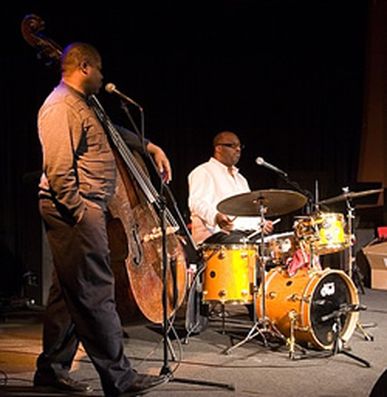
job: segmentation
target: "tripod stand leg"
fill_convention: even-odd
[[[221,304],[222,310],[222,335],[225,335],[225,316],[226,318],[225,309],[225,304],[223,303]]]
[[[373,335],[370,334],[365,331],[364,327],[363,323],[362,325],[359,321],[356,324],[356,329],[358,329],[363,335],[365,340],[368,341],[374,341],[374,339]]]
[[[338,353],[343,353],[345,355],[358,361],[365,365],[366,367],[370,368],[371,366],[371,364],[366,360],[351,353],[344,349],[340,349]]]
[[[343,313],[341,311],[337,311],[337,313],[335,313],[335,321],[333,325],[334,337],[334,341],[331,353],[331,355],[335,355],[341,353],[353,359],[358,361],[367,367],[371,367],[370,363],[364,359],[357,356],[352,353],[351,353],[345,348],[344,347],[344,340],[343,340],[340,335],[342,329],[340,315]]]
[[[222,353],[227,355],[231,353],[231,351],[232,351],[240,346],[253,339],[258,335],[261,335],[264,341],[264,345],[266,346],[268,345],[267,340],[263,333],[258,327],[258,326],[257,322],[250,330],[246,337],[242,340],[236,344],[225,350]]]
[[[175,351],[174,350],[172,343],[168,335],[167,338],[167,344],[170,355],[171,355],[171,359],[172,361],[176,361],[177,360]]]
[[[206,386],[212,386],[216,387],[223,388],[234,391],[236,387],[232,384],[228,384],[215,382],[207,381],[196,380],[183,378],[174,378],[173,375],[170,379],[170,381],[178,383],[193,384],[201,385]]]

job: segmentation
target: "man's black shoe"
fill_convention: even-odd
[[[158,376],[148,375],[136,373],[134,380],[128,389],[126,389],[119,397],[127,397],[140,395],[146,393],[150,391],[156,387],[168,381],[168,377],[163,375],[164,376]]]
[[[87,393],[93,391],[92,387],[86,383],[79,382],[69,377],[56,377],[54,378],[42,375],[38,372],[36,372],[34,378],[34,387],[44,387],[50,388],[61,391],[81,393]]]

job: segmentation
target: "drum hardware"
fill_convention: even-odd
[[[349,277],[353,279],[358,288],[359,288],[364,295],[365,292],[364,287],[361,276],[355,262],[356,261],[355,256],[353,251],[355,238],[355,231],[353,221],[355,218],[355,209],[352,205],[351,200],[349,197],[346,199],[347,213],[348,230],[349,238],[349,242],[350,242],[348,250],[348,273]],[[343,190],[345,192],[344,195],[348,192],[348,187],[344,187]]]
[[[365,328],[372,328],[376,327],[376,323],[364,324],[363,324],[358,321],[356,325],[356,330],[357,330],[361,333],[366,341],[374,341],[374,339],[373,335],[370,334],[365,331]]]
[[[296,325],[295,324],[294,329],[295,331],[304,332],[306,333],[311,331],[311,327],[309,326],[305,326],[303,327]]]
[[[342,187],[343,193],[340,195],[334,197],[319,201],[319,205],[325,205],[332,204],[337,202],[346,201],[347,209],[348,233],[349,238],[348,245],[349,248],[348,253],[349,257],[348,264],[348,274],[350,278],[355,277],[355,281],[357,281],[362,292],[364,295],[364,286],[361,279],[359,272],[356,265],[352,248],[353,246],[353,241],[355,237],[355,232],[353,226],[354,212],[354,208],[351,204],[351,200],[357,198],[364,197],[369,195],[376,194],[383,192],[383,188],[359,192],[350,192],[348,187]]]
[[[255,200],[259,210],[261,235],[260,242],[259,253],[254,267],[253,278],[253,284],[252,288],[253,292],[253,324],[245,338],[236,344],[223,351],[224,354],[230,354],[235,349],[253,339],[259,335],[262,339],[265,346],[268,346],[266,335],[267,334],[273,337],[277,337],[278,339],[285,340],[285,338],[266,315],[266,293],[265,282],[266,266],[265,251],[263,227],[265,222],[265,216],[268,212],[268,207],[264,205],[269,203],[265,196],[266,192],[263,192],[261,197],[258,196]],[[259,270],[261,277],[261,288],[263,292],[262,294],[263,298],[261,302],[261,317],[258,319],[256,307],[258,291],[257,278],[258,273],[257,269],[260,264]],[[279,206],[276,210],[279,211]]]
[[[321,319],[323,323],[332,319],[333,319],[332,331],[333,341],[332,350],[328,352],[327,356],[332,356],[341,353],[363,364],[367,367],[371,367],[371,364],[366,360],[348,351],[348,350],[345,346],[346,341],[342,338],[341,334],[342,328],[342,316],[352,312],[356,312],[367,309],[364,305],[356,304],[341,304],[337,310],[335,310],[329,314],[322,316]]]
[[[345,272],[328,268],[322,271],[299,269],[295,275],[290,277],[286,269],[278,267],[269,271],[266,276],[266,288],[268,296],[275,297],[266,301],[266,313],[281,334],[290,339],[291,343],[292,332],[296,342],[304,347],[310,346],[319,350],[328,350],[332,348],[332,339],[331,332],[333,319],[322,324],[320,318],[339,308],[343,304],[359,305],[359,301],[356,288]],[[358,312],[343,314],[342,340],[348,341],[353,334],[358,317]],[[292,295],[301,296],[301,299],[289,300]],[[257,299],[262,299],[261,289]],[[260,311],[260,304],[256,308]]]
[[[308,298],[304,298],[298,295],[298,294],[294,294],[292,295],[287,299],[290,301],[296,302],[297,301],[303,301],[307,303],[309,303],[309,299]]]
[[[349,277],[353,280],[355,284],[361,291],[364,296],[365,290],[361,274],[358,267],[356,263],[356,258],[354,252],[355,230],[353,219],[355,219],[355,208],[352,206],[351,199],[349,196],[348,187],[343,187],[344,195],[347,195],[346,204],[347,209],[348,229],[349,238],[350,244],[348,248],[348,273]],[[365,331],[365,326],[358,321],[357,320],[356,329],[360,331],[366,341],[374,341],[374,336]],[[381,191],[384,189],[380,189],[371,192]]]
[[[306,354],[306,350],[296,343],[295,333],[295,329],[297,329],[296,320],[297,322],[297,313],[295,310],[291,310],[288,314],[288,316],[290,323],[290,335],[286,342],[289,352],[289,357],[292,361],[293,360],[297,357],[295,357],[296,348],[302,352],[304,354]]]
[[[344,187],[346,188],[343,188],[343,194],[330,198],[321,201],[320,200],[318,204],[326,205],[331,204],[338,202],[350,200],[356,198],[364,197],[370,195],[379,193],[383,192],[383,188],[379,189],[375,189],[366,191],[358,192],[350,192],[348,187]]]
[[[270,334],[284,340],[285,338],[274,326],[266,316],[266,299],[265,278],[267,257],[265,255],[265,248],[263,227],[265,221],[265,217],[274,216],[280,216],[299,209],[305,205],[307,201],[306,196],[298,192],[286,190],[277,190],[271,189],[251,192],[237,195],[226,199],[220,202],[217,206],[217,211],[234,216],[261,216],[259,254],[254,268],[253,283],[253,325],[245,338],[235,345],[224,351],[225,354],[229,354],[233,350],[259,335],[262,337],[265,346],[268,345],[265,334]],[[260,312],[262,316],[258,319],[256,306],[257,302],[258,288],[257,283],[258,265],[261,277],[261,288],[263,292]]]
[[[289,357],[290,359],[294,359],[295,355],[295,341],[294,328],[297,316],[297,313],[293,310],[291,310],[288,314],[289,319],[290,323],[290,335],[288,339],[287,340],[287,344],[289,352]]]

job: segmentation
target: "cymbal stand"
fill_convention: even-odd
[[[352,205],[351,200],[348,196],[346,200],[347,212],[348,236],[349,240],[348,255],[348,275],[354,282],[357,288],[361,288],[360,289],[363,295],[365,294],[364,286],[361,275],[358,268],[356,264],[356,259],[354,253],[355,230],[353,221],[355,218],[355,209]],[[358,321],[356,325],[356,329],[360,331],[363,335],[366,341],[373,341],[374,339],[373,335],[370,334],[365,331],[365,326]],[[348,187],[343,188],[344,193],[348,193]]]
[[[259,335],[261,336],[265,347],[269,346],[265,334],[270,334],[271,336],[275,336],[286,342],[286,338],[272,325],[266,315],[266,282],[265,278],[266,274],[266,263],[265,252],[264,231],[265,215],[267,208],[262,204],[262,199],[258,198],[256,202],[259,202],[260,224],[260,231],[261,235],[258,256],[260,260],[257,259],[254,269],[253,276],[253,325],[244,339],[222,352],[225,354],[229,354],[235,349],[253,339]],[[258,319],[256,308],[256,303],[258,294],[257,275],[257,271],[258,263],[260,263],[261,289],[262,294],[261,305],[261,318]]]
[[[348,237],[349,241],[348,258],[348,276],[354,281],[360,281],[358,287],[360,287],[362,293],[364,294],[364,286],[362,283],[361,278],[358,273],[358,270],[355,264],[355,256],[353,250],[354,243],[355,237],[355,233],[353,224],[353,220],[355,219],[354,207],[352,206],[350,198],[347,198],[346,202],[347,210]],[[348,186],[342,189],[344,192],[348,191]]]

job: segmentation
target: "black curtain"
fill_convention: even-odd
[[[3,142],[0,146],[2,193],[0,207],[0,242],[19,265],[9,266],[9,255],[1,256],[1,278],[11,277],[6,293],[19,291],[16,281],[25,270],[33,269],[39,272],[41,259],[40,224],[36,200],[37,184],[41,166],[41,155],[36,129],[36,114],[43,100],[59,79],[58,71],[38,60],[35,52],[23,39],[20,32],[20,22],[26,14],[36,13],[46,21],[45,33],[62,45],[75,41],[87,41],[95,45],[103,56],[105,82],[112,81],[122,91],[143,105],[145,112],[145,134],[165,149],[173,165],[174,177],[171,187],[181,211],[187,220],[187,175],[198,164],[208,159],[212,152],[211,143],[213,135],[224,129],[236,131],[246,147],[239,165],[253,189],[286,187],[275,174],[256,165],[255,158],[259,156],[283,169],[304,188],[313,191],[315,180],[319,181],[321,198],[341,194],[341,187],[355,183],[362,117],[368,0],[316,1],[283,1],[225,0],[206,2],[126,2],[124,6],[114,2],[100,6],[65,5],[61,11],[54,2],[20,2],[10,7],[3,18],[6,31],[1,60],[1,113]],[[114,120],[129,125],[116,99],[101,91],[100,98]],[[134,118],[138,121],[137,109],[132,109]]]

